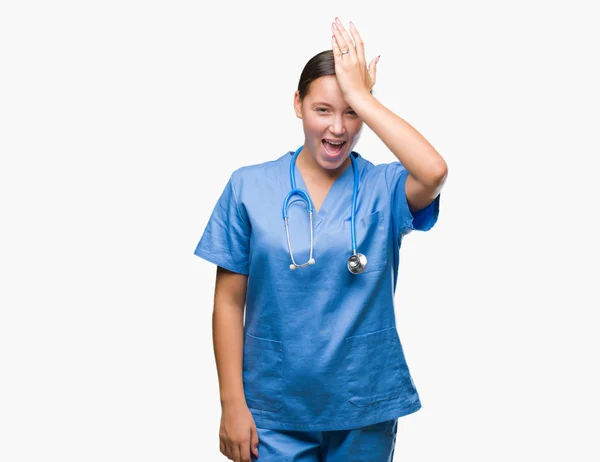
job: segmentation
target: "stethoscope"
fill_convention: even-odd
[[[290,162],[290,172],[291,190],[284,199],[283,208],[283,218],[285,223],[288,247],[292,262],[289,267],[292,270],[310,265],[315,264],[315,260],[313,257],[313,224],[312,220],[313,214],[313,205],[308,193],[304,190],[296,188],[295,175],[295,165],[296,159],[303,146],[302,146],[295,151]],[[307,204],[309,214],[310,232],[310,248],[309,259],[306,263],[299,265],[295,262],[291,247],[289,231],[288,217],[287,213],[291,196],[298,194]],[[351,218],[351,230],[353,254],[348,259],[347,266],[349,271],[354,274],[359,274],[363,272],[367,264],[367,259],[365,255],[356,252],[356,238],[355,215],[358,190],[358,169],[354,158],[351,151],[350,157],[354,175]]]

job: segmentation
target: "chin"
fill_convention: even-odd
[[[322,161],[327,165],[331,166],[331,168],[342,166],[348,157],[347,153],[346,155],[344,155],[338,159],[333,159],[325,157]]]
[[[321,155],[318,162],[322,168],[330,170],[334,170],[342,166],[348,157],[348,155],[344,155],[338,159],[333,159]]]

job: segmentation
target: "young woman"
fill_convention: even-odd
[[[270,461],[392,461],[398,418],[417,411],[421,406],[396,329],[394,302],[402,237],[412,230],[428,230],[437,222],[441,189],[447,174],[447,165],[437,151],[411,126],[380,103],[370,93],[375,82],[377,58],[366,67],[363,41],[352,22],[348,33],[338,19],[333,24],[332,48],[311,58],[303,70],[294,99],[294,110],[303,123],[305,144],[270,161],[235,169],[211,216],[194,254],[218,265],[213,312],[214,344],[222,407],[220,450],[233,461]],[[375,166],[354,150],[365,122],[393,153],[396,161]]]

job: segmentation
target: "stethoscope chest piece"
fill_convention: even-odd
[[[349,257],[347,264],[348,269],[351,273],[355,274],[359,274],[363,272],[367,264],[367,259],[365,255],[358,253],[359,254],[354,254]]]

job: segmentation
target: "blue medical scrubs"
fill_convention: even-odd
[[[195,254],[230,271],[248,275],[243,356],[243,382],[246,401],[257,426],[264,429],[322,431],[354,429],[394,419],[417,411],[422,405],[409,371],[395,323],[394,298],[398,274],[399,252],[403,237],[412,230],[429,230],[438,220],[440,195],[428,207],[412,215],[405,197],[405,182],[409,172],[398,162],[374,165],[353,150],[359,174],[359,185],[356,213],[356,233],[357,251],[366,255],[368,262],[363,274],[351,274],[346,263],[352,252],[350,222],[354,174],[350,164],[336,180],[313,219],[315,264],[292,271],[282,211],[283,200],[291,188],[289,171],[293,150],[275,160],[240,168],[231,175],[195,250]],[[309,220],[305,201],[294,195],[288,211],[292,250],[297,264],[308,261],[310,243]],[[299,169],[295,166],[296,186],[307,190]]]

